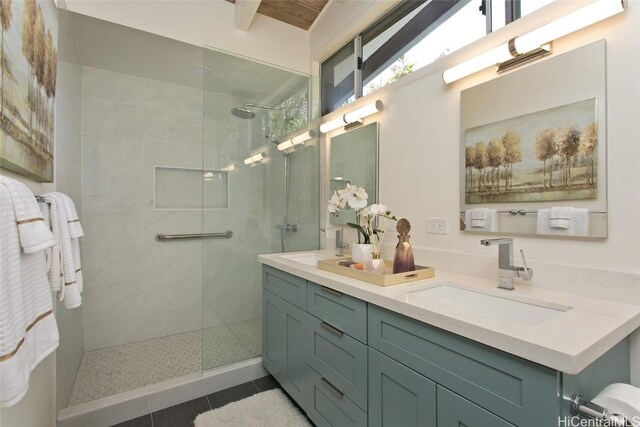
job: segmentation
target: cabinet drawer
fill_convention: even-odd
[[[414,427],[436,427],[437,420],[436,413],[436,384],[418,373],[406,367],[373,349],[369,348],[369,427],[393,426]]]
[[[471,427],[514,427],[514,425],[504,420],[463,398],[442,387],[438,386],[437,395],[438,427],[458,427],[462,426]]]
[[[263,268],[263,288],[278,296],[288,302],[306,311],[307,307],[307,282],[303,279],[282,271],[265,265]]]
[[[308,312],[323,321],[366,344],[367,340],[367,304],[363,301],[322,286],[309,282],[308,291]]]
[[[520,427],[537,427],[557,424],[557,377],[555,371],[423,323],[374,306],[369,306],[369,345],[445,387]]]
[[[316,426],[321,427],[327,426],[338,427],[363,427],[367,426],[367,414],[358,407],[358,406],[345,396],[339,390],[310,367],[308,367],[308,377],[307,414]]]
[[[308,314],[307,325],[307,363],[317,372],[335,386],[362,409],[366,411],[367,407],[367,347],[360,342]]]

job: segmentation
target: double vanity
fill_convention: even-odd
[[[317,261],[334,257],[330,251],[261,255],[258,260],[263,264],[263,364],[317,426],[386,426],[491,427],[514,426],[529,427],[558,426],[560,418],[571,416],[568,398],[579,391],[588,400],[609,383],[629,381],[629,345],[627,336],[640,325],[640,308],[526,286],[517,286],[513,292],[497,289],[496,282],[438,271],[435,278],[385,288],[318,269]]]

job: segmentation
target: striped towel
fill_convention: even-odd
[[[57,325],[52,310],[52,300],[47,279],[44,252],[34,248],[54,242],[52,238],[43,238],[47,233],[39,228],[32,227],[20,229],[24,214],[37,216],[35,210],[28,201],[36,202],[33,194],[24,198],[16,198],[9,188],[21,187],[14,184],[6,185],[7,178],[2,177],[0,188],[0,379],[0,407],[14,406],[28,391],[30,373],[38,363],[57,348],[59,339]],[[39,236],[30,236],[31,231]]]
[[[0,176],[0,184],[7,189],[14,211],[22,246],[25,253],[33,253],[49,247],[53,245],[53,236],[50,231],[44,220],[43,214],[33,194],[26,185],[14,179],[2,176]]]

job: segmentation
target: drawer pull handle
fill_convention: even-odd
[[[339,337],[342,337],[344,333],[338,329],[322,321],[321,324],[322,328],[323,328],[328,331]]]
[[[344,394],[328,381],[323,377],[320,380],[321,383],[335,395],[340,399],[342,399],[344,395]]]
[[[404,277],[406,278],[410,278],[417,277],[417,273],[413,273],[411,274],[405,275]]]
[[[321,289],[326,292],[333,295],[338,297],[342,297],[344,295],[343,293],[324,286],[321,286]]]

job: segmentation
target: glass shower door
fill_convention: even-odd
[[[298,231],[285,232],[284,245],[296,250],[319,248],[319,155],[316,141],[288,155],[289,196],[285,197],[284,170],[285,158],[275,145],[297,128],[304,132],[308,122],[309,77],[305,75],[215,50],[205,49],[204,63],[203,233],[232,233],[231,238],[205,238],[203,245],[203,311],[202,356],[203,371],[259,356],[261,352],[261,265],[256,261],[259,254],[281,251],[281,236],[275,225],[283,223],[287,198],[288,223],[296,223]]]

